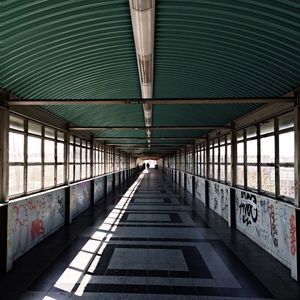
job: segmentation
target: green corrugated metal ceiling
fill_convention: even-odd
[[[283,0],[265,0],[261,1],[239,0],[156,0],[156,11],[154,85],[154,98],[212,98],[245,97],[280,97],[300,84],[300,2]],[[135,99],[141,97],[129,6],[128,0],[101,1],[97,0],[60,0],[38,1],[7,0],[2,3],[1,14],[1,49],[0,64],[1,88],[25,99]],[[153,105],[153,126],[165,126],[222,125],[258,107],[258,104],[248,104],[230,105]],[[108,105],[98,106],[90,105],[62,106],[44,105],[44,109],[78,126],[144,126],[143,110],[141,105]],[[115,130],[94,132],[96,137],[146,137],[145,131]],[[196,137],[204,134],[208,131],[167,131],[153,130],[153,137],[176,136]],[[128,145],[134,140],[127,140]]]

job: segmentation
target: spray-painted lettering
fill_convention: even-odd
[[[294,256],[296,252],[296,231],[295,216],[292,214],[290,218],[290,237],[291,249],[290,247],[291,251],[291,254]]]
[[[270,222],[271,234],[274,246],[277,247],[278,247],[278,232],[276,223],[275,214],[275,210],[273,205],[269,205],[268,209],[269,209]]]
[[[258,215],[257,208],[257,201],[255,195],[247,193],[248,192],[241,191],[241,202],[239,206],[240,212],[240,213],[242,216],[242,221],[244,224],[245,222],[247,226],[251,224],[252,222],[255,223],[256,223]]]
[[[31,227],[31,239],[34,240],[39,236],[43,235],[45,232],[45,230],[44,225],[42,220],[38,219],[37,219],[33,221]]]

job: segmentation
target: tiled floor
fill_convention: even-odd
[[[223,224],[219,217],[212,215],[205,222],[193,212],[192,207],[185,202],[189,197],[181,193],[169,180],[156,170],[151,170],[140,175],[139,179],[132,185],[116,204],[112,204],[107,215],[95,218],[82,232],[77,224],[78,237],[70,242],[70,246],[63,251],[48,268],[32,277],[30,285],[24,285],[20,299],[42,299],[46,300],[61,299],[200,299],[268,299],[272,298],[297,299],[300,294],[284,293],[272,288],[268,290],[246,267],[226,245],[223,237],[216,233],[220,228],[213,229],[207,225],[214,218],[218,218],[219,224]],[[3,299],[15,299],[12,288]],[[47,254],[47,243],[38,246]],[[14,272],[17,282],[21,280],[18,276],[17,263]],[[291,284],[296,292],[297,284],[290,279],[286,279]],[[243,244],[243,236],[239,241]],[[270,256],[263,252],[264,257]]]

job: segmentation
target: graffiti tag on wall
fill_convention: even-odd
[[[257,208],[257,203],[256,196],[252,194],[242,191],[241,192],[241,202],[239,205],[240,213],[242,216],[242,220],[244,224],[245,222],[247,226],[251,224],[252,222],[256,223],[258,215]]]
[[[9,207],[9,210],[12,210],[10,221],[12,225],[12,233],[11,231],[12,239],[12,244],[8,250],[12,255],[13,259],[15,259],[25,252],[56,229],[64,224],[65,207],[64,190],[61,190],[21,201],[16,203],[12,203]]]
[[[253,194],[252,193],[237,189],[236,196],[236,220],[237,228],[277,258],[279,258],[286,266],[290,267],[292,257],[295,252],[296,242],[295,243],[296,237],[295,238],[296,231],[294,221],[293,209],[286,204],[264,196]]]
[[[292,256],[295,256],[296,252],[296,231],[295,216],[292,214],[290,218],[290,248]]]

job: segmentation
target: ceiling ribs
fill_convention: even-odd
[[[257,97],[259,98],[216,98],[174,99],[109,99],[101,99],[81,100],[67,99],[69,100],[51,99],[22,99],[14,100],[12,99],[7,101],[7,105],[14,106],[57,105],[126,105],[157,104],[166,105],[164,104],[173,105],[186,105],[191,104],[196,105],[219,104],[267,104],[295,102],[298,99],[295,97],[271,97],[263,98]]]

